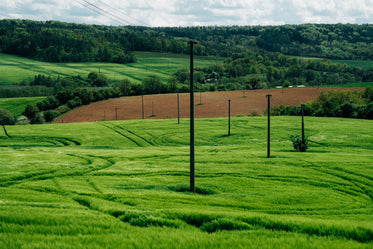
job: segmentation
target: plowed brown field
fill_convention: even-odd
[[[363,90],[363,88],[334,88],[327,87],[323,88],[298,88],[255,90],[220,92],[211,92],[195,93],[195,118],[228,117],[228,100],[231,99],[231,115],[234,116],[241,114],[247,115],[256,112],[262,115],[267,106],[266,94],[272,94],[271,106],[286,105],[295,106],[315,99],[322,91],[339,90]],[[142,119],[142,96],[130,96],[98,102],[75,109],[57,119],[54,123],[89,122],[93,122],[103,120],[121,120]],[[163,95],[143,95],[144,107],[144,119],[157,119],[178,118],[177,103],[177,94],[165,94]],[[179,95],[179,102],[180,118],[189,118],[189,93],[183,93]]]

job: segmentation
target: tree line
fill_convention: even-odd
[[[175,82],[163,83],[157,75],[149,75],[141,84],[133,83],[127,79],[122,80],[118,86],[114,87],[108,87],[109,82],[107,78],[94,72],[90,72],[86,78],[79,76],[69,76],[69,77],[53,79],[48,76],[42,75],[35,76],[34,80],[28,83],[28,88],[40,87],[44,87],[48,89],[53,89],[53,93],[38,103],[27,105],[23,113],[29,120],[31,124],[38,124],[52,121],[57,117],[73,109],[82,105],[87,105],[91,103],[112,98],[117,98],[121,96],[128,96],[146,94],[152,94],[172,92],[171,87],[176,87]]]
[[[350,24],[313,24],[270,26],[236,26],[176,27],[164,27],[156,28],[133,26],[124,26],[116,27],[100,25],[88,25],[67,23],[55,21],[42,22],[26,20],[0,20],[0,52],[17,55],[50,62],[82,62],[89,61],[123,63],[133,63],[136,59],[131,51],[139,51],[189,53],[187,41],[191,39],[198,41],[195,50],[195,55],[215,55],[230,57],[235,53],[241,53],[251,51],[257,51],[278,52],[287,55],[337,59],[373,60],[373,25],[369,24],[360,25]]]
[[[363,92],[355,91],[337,91],[321,92],[319,96],[314,100],[309,102],[304,105],[304,115],[308,116],[331,117],[357,118],[368,119],[373,119],[373,87],[367,87]],[[281,105],[271,108],[271,115],[292,115],[297,116],[301,115],[301,106],[287,106]]]
[[[279,53],[268,52],[264,53],[256,52],[248,52],[235,54],[231,57],[227,58],[224,63],[195,69],[194,78],[194,82],[201,83],[196,87],[205,90],[231,90],[271,88],[278,86],[287,87],[294,85],[317,86],[362,82],[373,82],[373,68],[369,69],[365,69],[357,67],[352,67],[346,64],[334,63],[326,59],[305,59],[286,56]],[[188,70],[182,69],[172,74],[181,83],[188,84],[190,75]]]

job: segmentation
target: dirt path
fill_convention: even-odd
[[[286,105],[295,106],[314,99],[323,91],[338,90],[362,90],[362,88],[305,88],[275,89],[217,92],[211,92],[195,93],[195,118],[222,117],[228,117],[228,100],[231,99],[231,115],[234,116],[241,114],[247,115],[256,112],[262,115],[267,106],[266,94],[272,94],[271,106]],[[103,101],[80,107],[58,118],[54,123],[93,122],[103,120],[121,120],[142,119],[142,96],[131,96]],[[177,118],[177,94],[165,94],[163,95],[144,95],[144,115],[145,119],[156,119]],[[182,93],[179,95],[180,111],[180,118],[189,118],[189,93]]]

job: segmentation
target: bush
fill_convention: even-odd
[[[260,114],[256,111],[251,112],[248,116],[254,116],[252,117],[256,116],[260,116]]]
[[[15,123],[15,118],[12,113],[7,110],[3,109],[0,109],[0,125],[14,125]]]
[[[46,122],[50,122],[54,120],[58,115],[58,113],[57,112],[52,110],[47,110],[49,111],[44,112],[44,117]]]
[[[203,231],[207,231],[205,232],[212,233],[218,231],[229,230],[227,231],[238,230],[247,230],[251,229],[251,226],[249,224],[239,221],[233,221],[226,219],[215,219],[217,220],[212,220],[214,221],[204,223],[200,228]]]
[[[76,96],[77,97],[73,97],[75,98],[70,100],[67,102],[68,107],[72,109],[74,108],[82,105],[82,102],[80,98]]]
[[[15,123],[15,118],[12,113],[7,110],[3,109],[0,109],[0,125],[2,125],[4,130],[4,132],[7,137],[9,137],[9,136],[6,130],[5,125],[14,125]]]
[[[70,111],[71,110],[67,105],[64,105],[60,106],[54,110],[58,113],[56,114],[60,115]]]
[[[23,115],[25,115],[29,120],[30,118],[30,120],[34,118],[39,111],[38,107],[37,106],[32,104],[28,104],[26,107],[24,113],[23,111]]]
[[[292,140],[294,149],[301,152],[306,152],[306,151],[308,148],[308,139],[306,138],[304,138],[304,140],[299,136],[295,136],[291,137],[291,139]]]
[[[36,112],[36,115],[30,119],[30,123],[33,124],[44,124],[46,122],[44,117],[43,116],[39,111],[37,114]]]

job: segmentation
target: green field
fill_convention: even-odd
[[[352,67],[359,67],[364,69],[368,69],[373,68],[373,61],[369,61],[351,60],[330,60],[335,63],[346,64]]]
[[[330,85],[325,85],[322,87],[363,87],[361,88],[369,87],[369,86],[373,87],[373,82],[367,82],[363,83],[350,83],[346,84]]]
[[[36,104],[41,101],[45,97],[25,97],[21,98],[0,98],[0,109],[5,109],[11,112],[14,116],[18,117],[19,116],[24,112],[27,105],[30,104]]]
[[[180,125],[173,119],[42,125],[8,126],[9,139],[0,131],[0,248],[303,248],[373,248],[373,122],[369,120],[305,117],[306,133],[312,142],[307,153],[294,152],[289,137],[300,132],[300,117],[272,117],[271,150],[272,158],[266,158],[266,117],[257,117],[232,117],[232,136],[227,136],[227,118],[196,119],[196,184],[198,193],[194,194],[186,191],[189,185],[189,125],[187,119],[183,119]]]
[[[105,75],[109,79],[117,82],[125,78],[129,78],[132,82],[141,82],[149,75],[153,74],[157,75],[165,82],[168,80],[169,76],[178,70],[184,68],[189,68],[189,59],[188,55],[173,54],[165,53],[137,52],[135,54],[137,59],[136,63],[123,64],[105,63],[47,63],[11,55],[0,54],[0,85],[10,85],[21,82],[22,80],[31,81],[35,75],[42,74],[57,78],[58,76],[65,77],[63,76],[80,75],[85,78],[91,72],[99,72]],[[195,64],[196,67],[214,64],[223,61],[223,58],[217,57],[203,57],[195,56]]]

